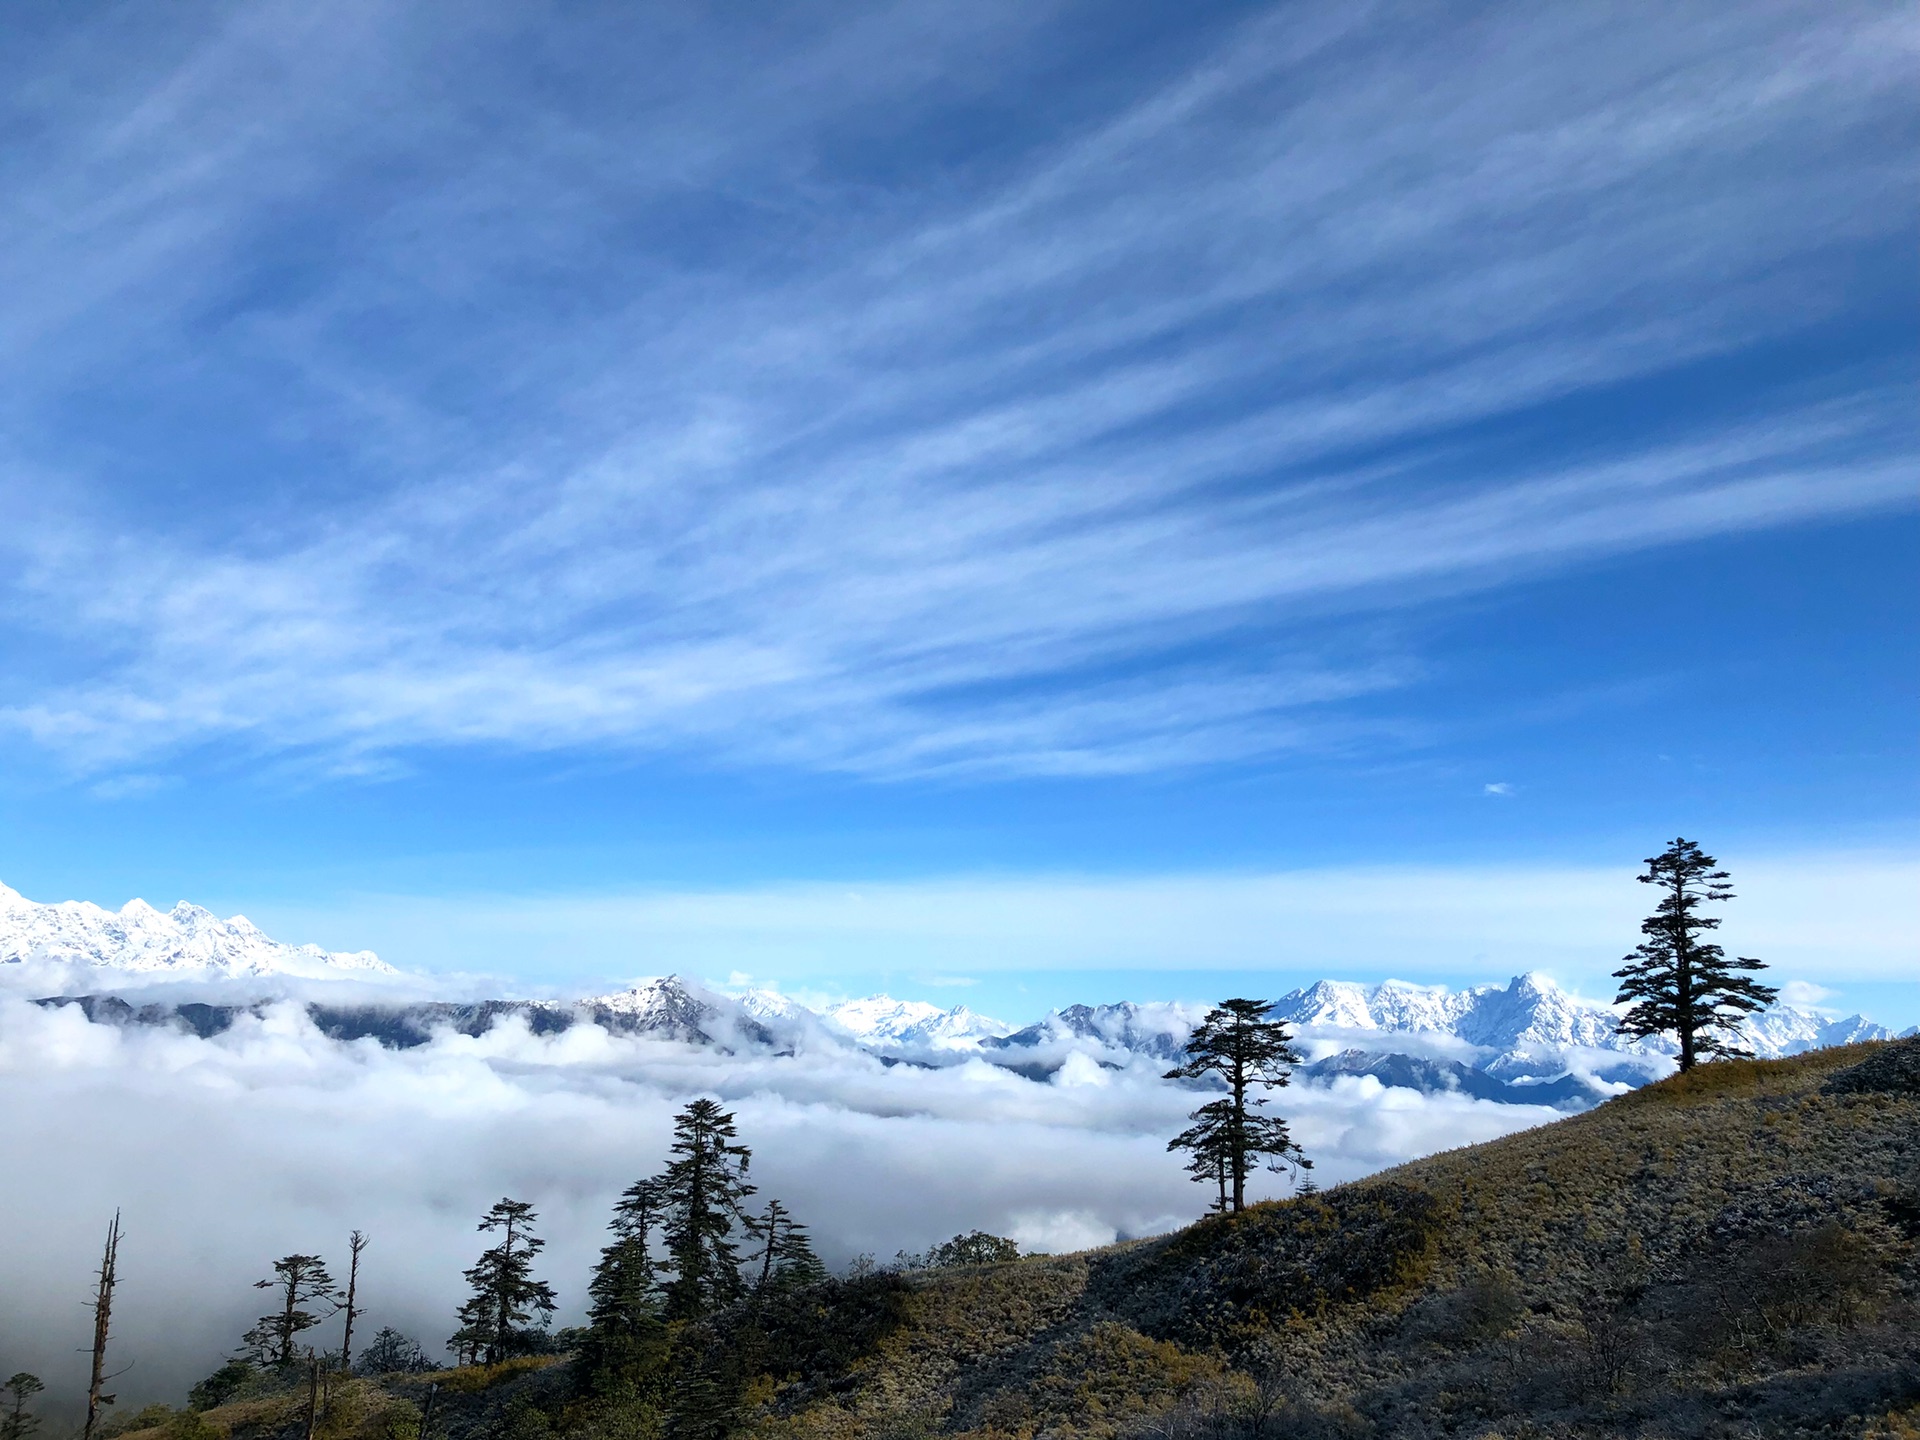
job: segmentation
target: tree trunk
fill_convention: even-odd
[[[514,1219],[510,1214],[506,1221],[501,1263],[499,1271],[495,1339],[487,1358],[489,1363],[498,1363],[506,1358],[510,1325],[510,1304],[511,1264],[513,1256]]]
[[[1245,1208],[1246,1148],[1246,1098],[1247,1082],[1242,1057],[1235,1055],[1232,1078],[1232,1122],[1230,1132],[1230,1156],[1232,1187],[1232,1211],[1238,1215]]]
[[[110,1329],[110,1319],[114,1290],[117,1283],[117,1249],[121,1237],[119,1212],[117,1210],[105,1243],[94,1305],[94,1332],[90,1377],[83,1440],[91,1440],[97,1424],[100,1405],[113,1403],[113,1397],[101,1395],[104,1378],[104,1357]]]
[[[356,1229],[350,1236],[350,1273],[345,1305],[345,1323],[341,1356],[341,1370],[350,1372],[352,1368],[351,1336],[356,1316],[357,1270],[361,1253],[367,1245],[366,1237]]]

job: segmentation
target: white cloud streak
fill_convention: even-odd
[[[1911,158],[1867,142],[1899,110],[1912,23],[1871,7],[1679,7],[1657,26],[1601,6],[1513,7],[1453,25],[1384,8],[1298,31],[1294,15],[1255,21],[1102,120],[971,172],[877,191],[831,175],[829,135],[899,101],[904,32],[934,22],[889,15],[807,39],[711,102],[573,125],[508,82],[500,103],[523,124],[487,130],[457,88],[366,121],[369,88],[417,96],[437,57],[396,11],[259,8],[191,45],[166,75],[121,66],[117,118],[75,131],[24,178],[53,225],[16,252],[0,327],[53,361],[24,385],[47,406],[87,364],[129,364],[124,317],[140,315],[157,367],[205,366],[221,386],[263,359],[289,377],[280,425],[351,436],[318,524],[222,485],[219,520],[157,516],[55,475],[10,505],[21,621],[87,657],[0,711],[0,719],[83,768],[114,767],[211,739],[365,769],[412,745],[659,749],[878,775],[1128,772],[1393,737],[1397,727],[1353,708],[1417,679],[1422,660],[1337,619],[1640,548],[1911,503],[1904,400],[1875,385],[1516,460],[1475,454],[1460,429],[1790,333],[1844,303],[1819,256],[1896,233]],[[352,260],[324,268],[312,292],[247,306],[232,293],[276,206],[313,217],[384,163],[431,177],[374,218],[344,217]],[[756,205],[734,266],[605,241],[606,228],[694,198]],[[1018,48],[1028,21],[983,10],[954,43]],[[398,319],[430,336],[432,359],[365,339]],[[488,54],[510,22],[493,13],[460,28],[456,48]],[[555,301],[576,285],[618,296],[585,314]],[[573,265],[529,302],[510,277]],[[241,304],[244,322],[208,337],[199,315]],[[456,318],[500,295],[498,319]]]

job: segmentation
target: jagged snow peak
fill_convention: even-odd
[[[119,972],[147,978],[246,978],[276,976],[320,978],[392,976],[399,973],[371,952],[331,953],[313,945],[289,945],[270,938],[242,915],[222,920],[202,907],[183,902],[164,912],[136,898],[115,912],[89,902],[35,903],[0,883],[0,964],[64,965]]]
[[[1454,991],[1441,986],[1419,986],[1392,980],[1373,986],[1327,980],[1281,997],[1278,1012],[1296,1025],[1405,1034],[1422,1033],[1454,1037],[1473,1045],[1502,1050],[1542,1045],[1614,1046],[1615,1013],[1610,1007],[1570,996],[1546,975],[1531,971],[1514,978],[1507,986],[1487,985]]]
[[[830,1026],[863,1045],[946,1051],[976,1049],[982,1041],[1006,1035],[1011,1026],[977,1014],[964,1005],[946,1009],[922,1001],[899,1001],[883,995],[837,1003],[826,1008],[820,1015]]]

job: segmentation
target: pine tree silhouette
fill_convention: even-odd
[[[481,1232],[502,1232],[501,1242],[484,1252],[479,1261],[463,1274],[474,1292],[458,1313],[462,1326],[448,1344],[465,1358],[478,1358],[491,1365],[500,1362],[524,1346],[522,1331],[537,1311],[544,1321],[558,1306],[550,1284],[532,1279],[532,1261],[546,1243],[532,1233],[538,1217],[530,1203],[505,1198],[494,1204],[476,1228]]]
[[[244,1352],[263,1364],[282,1367],[294,1364],[296,1335],[320,1323],[337,1308],[337,1288],[320,1256],[294,1253],[272,1263],[273,1277],[256,1282],[254,1288],[279,1291],[280,1305],[276,1312],[260,1317],[256,1325],[243,1338]],[[310,1304],[327,1306],[324,1314],[316,1315],[306,1308]]]
[[[651,1252],[652,1235],[661,1222],[662,1181],[648,1178],[629,1187],[617,1203],[609,1225],[614,1238],[602,1251],[589,1284],[589,1326],[579,1350],[578,1371],[590,1391],[603,1394],[634,1380],[665,1357],[666,1329],[661,1318],[660,1264]]]
[[[1228,1095],[1199,1107],[1190,1117],[1195,1124],[1168,1143],[1168,1150],[1187,1150],[1194,1156],[1187,1168],[1197,1181],[1223,1183],[1224,1200],[1234,1214],[1244,1210],[1247,1175],[1256,1157],[1267,1157],[1272,1168],[1311,1168],[1280,1117],[1257,1113],[1267,1100],[1252,1091],[1285,1086],[1300,1057],[1293,1050],[1284,1023],[1270,1019],[1274,1003],[1248,999],[1227,999],[1209,1013],[1185,1046],[1186,1062],[1165,1074],[1166,1079],[1210,1079],[1226,1084]]]
[[[1699,914],[1700,906],[1733,899],[1730,875],[1692,841],[1677,837],[1662,854],[1649,858],[1639,882],[1662,887],[1666,892],[1656,911],[1641,923],[1644,940],[1613,975],[1622,982],[1615,1003],[1636,1002],[1618,1024],[1619,1033],[1636,1039],[1671,1033],[1679,1043],[1679,1070],[1688,1071],[1703,1057],[1744,1057],[1751,1054],[1733,1042],[1742,1019],[1772,1003],[1778,992],[1742,974],[1766,968],[1760,961],[1743,956],[1728,960],[1722,947],[1698,938],[1721,925],[1720,917]]]
[[[743,1203],[756,1189],[746,1179],[752,1151],[735,1141],[734,1119],[713,1100],[702,1098],[692,1102],[676,1118],[671,1161],[659,1181],[666,1247],[674,1273],[665,1290],[665,1317],[670,1320],[697,1319],[739,1297],[743,1290],[738,1249],[732,1237],[735,1225],[744,1222]]]

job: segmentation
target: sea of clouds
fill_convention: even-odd
[[[116,1207],[126,1228],[112,1358],[122,1405],[181,1398],[186,1385],[214,1369],[265,1306],[251,1286],[278,1256],[299,1249],[342,1260],[349,1229],[368,1231],[361,1335],[391,1323],[438,1350],[462,1293],[461,1273],[482,1248],[475,1221],[502,1194],[534,1202],[548,1246],[538,1269],[560,1292],[559,1324],[580,1319],[587,1275],[618,1191],[662,1166],[673,1113],[691,1096],[716,1095],[735,1112],[761,1191],[791,1205],[835,1266],[864,1251],[885,1258],[979,1226],[1054,1253],[1165,1230],[1196,1217],[1207,1199],[1164,1146],[1198,1099],[1148,1067],[1114,1072],[1084,1060],[1041,1084],[978,1061],[929,1071],[838,1049],[781,1057],[731,1054],[579,1026],[545,1037],[512,1020],[477,1038],[445,1033],[413,1051],[328,1040],[287,1000],[207,1041],[166,1028],[93,1025],[74,1007],[46,1008],[0,993],[0,1078],[9,1102],[0,1205],[10,1232],[0,1255],[0,1369],[41,1374],[58,1406],[83,1387],[90,1287],[102,1236]],[[1371,1078],[1289,1088],[1276,1099],[1327,1184],[1557,1118],[1554,1111],[1383,1088]],[[1260,1194],[1286,1193],[1287,1177],[1262,1175]],[[337,1320],[318,1337],[338,1345]]]

